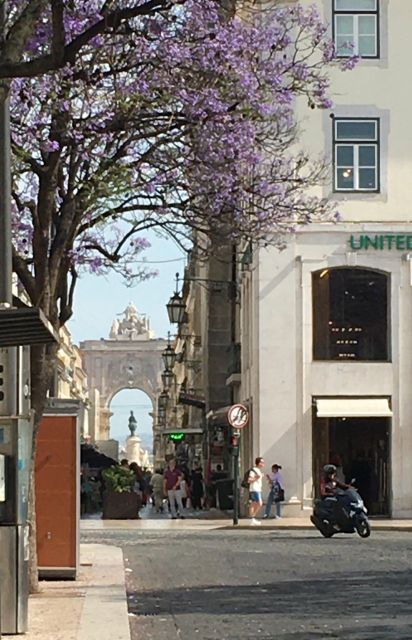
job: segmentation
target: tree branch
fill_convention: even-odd
[[[36,304],[37,294],[36,281],[30,271],[24,258],[18,253],[13,246],[13,270],[17,275],[24,288],[28,295],[32,304]]]
[[[30,0],[25,7],[8,32],[7,36],[1,49],[1,58],[3,62],[0,67],[8,67],[12,68],[19,65],[19,61],[23,54],[28,41],[34,34],[40,16],[42,12],[48,4],[48,0]],[[2,75],[0,71],[0,77],[5,78],[17,77],[15,75],[6,73]]]
[[[44,55],[26,62],[17,62],[17,55],[5,56],[6,62],[0,64],[0,78],[27,77],[32,77],[63,68],[67,64],[73,64],[82,48],[86,46],[91,40],[109,29],[117,30],[122,23],[136,17],[153,15],[162,11],[168,10],[175,4],[168,0],[148,0],[144,4],[133,8],[119,9],[107,12],[101,20],[75,38],[72,42],[66,45],[56,59],[53,53]],[[28,17],[25,22],[24,16],[33,12],[28,11],[29,5],[35,5],[39,13],[45,4],[45,0],[29,0],[28,6],[19,19],[20,27],[19,32],[15,24],[14,29],[14,39],[18,45],[16,52],[21,59],[28,36],[32,35],[36,19]],[[182,5],[187,0],[179,0]]]
[[[64,12],[64,5],[63,0],[51,0],[53,34],[52,39],[52,47],[51,45],[53,63],[58,66],[61,65],[64,59],[65,41]]]

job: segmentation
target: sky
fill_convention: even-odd
[[[152,329],[157,337],[167,337],[167,333],[170,328],[166,309],[166,305],[175,288],[175,273],[179,272],[182,278],[186,259],[181,250],[172,241],[156,237],[153,233],[147,235],[152,245],[144,254],[151,269],[156,269],[160,272],[158,276],[128,288],[119,274],[113,273],[107,276],[100,276],[85,274],[80,278],[76,286],[73,318],[69,321],[68,327],[76,344],[83,340],[107,338],[114,318],[125,309],[130,302],[134,303],[139,313],[145,313],[150,317]]]
[[[157,338],[166,338],[168,330],[172,330],[167,317],[166,304],[175,289],[175,273],[179,272],[182,277],[187,258],[172,241],[160,238],[153,234],[146,234],[152,246],[142,254],[148,262],[148,266],[159,271],[158,276],[147,281],[135,284],[132,288],[127,287],[119,274],[112,273],[108,276],[84,275],[79,279],[76,287],[73,318],[67,324],[76,345],[85,340],[108,338],[111,325],[116,315],[122,312],[130,302],[134,303],[139,313],[146,313],[150,319],[151,327]],[[128,434],[127,423],[132,408],[138,424],[137,435],[151,435],[152,420],[148,413],[152,409],[149,397],[140,390],[123,390],[113,397],[111,408],[114,414],[111,419],[111,437],[123,441]]]
[[[142,440],[142,445],[143,449],[152,448],[152,418],[148,415],[152,409],[152,405],[150,400],[144,392],[136,389],[124,389],[114,396],[110,408],[114,415],[111,417],[111,437],[119,441],[120,445],[124,444],[126,439],[130,434],[128,427],[128,422],[130,414],[130,410],[133,410],[134,416],[137,422],[137,428],[136,433]]]

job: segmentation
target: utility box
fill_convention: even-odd
[[[0,313],[0,633],[4,635],[25,633],[27,629],[28,613],[29,559],[29,528],[27,523],[29,491],[29,481],[32,469],[33,415],[31,410],[30,371],[30,344],[58,343],[59,338],[40,310],[23,305],[18,308],[11,307],[12,301],[7,261],[0,275]]]
[[[27,525],[27,516],[31,457],[32,425],[29,419],[0,417],[0,551],[1,631],[5,634],[17,634],[27,632],[28,574],[29,548],[29,529]]]
[[[79,567],[80,486],[80,425],[81,403],[75,400],[50,399],[42,419],[38,434],[35,468],[36,486],[37,543],[39,574],[41,578],[76,579]]]
[[[0,573],[1,595],[0,629],[5,634],[17,634],[26,632],[28,627],[28,614],[27,603],[29,590],[28,579],[29,544],[29,526],[0,526],[0,546],[1,568]]]

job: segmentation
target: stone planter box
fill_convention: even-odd
[[[134,492],[126,493],[128,492],[119,493],[111,491],[107,491],[103,493],[103,519],[138,519],[139,517],[138,512],[141,507],[141,499],[139,495]]]

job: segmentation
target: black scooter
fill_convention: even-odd
[[[315,500],[313,514],[310,519],[311,521],[324,537],[329,538],[338,533],[353,533],[356,531],[360,537],[365,538],[370,536],[371,530],[367,514],[367,510],[360,495],[355,488],[351,487],[345,490],[338,490],[336,497],[327,498]]]

